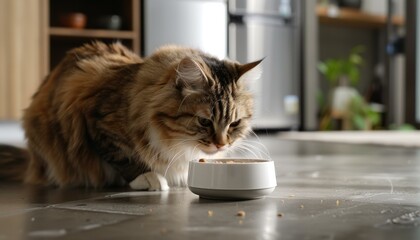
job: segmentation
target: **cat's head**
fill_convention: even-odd
[[[159,123],[163,139],[176,139],[208,154],[213,154],[225,150],[238,140],[245,137],[251,129],[251,119],[253,115],[253,97],[247,86],[249,81],[259,78],[261,71],[259,64],[262,60],[246,64],[241,64],[228,60],[221,60],[205,55],[184,57],[178,64],[172,76],[172,81],[169,85],[173,92],[165,101],[161,111],[156,113],[156,119]]]

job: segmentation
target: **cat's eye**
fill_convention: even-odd
[[[210,119],[199,117],[198,120],[199,124],[204,127],[208,127],[212,126],[212,121]]]
[[[235,127],[239,126],[240,122],[241,124],[241,119],[240,119],[236,121],[231,123],[230,126],[231,127]]]

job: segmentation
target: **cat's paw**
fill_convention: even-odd
[[[148,172],[140,175],[132,181],[129,184],[132,189],[140,190],[159,191],[165,191],[169,190],[169,187],[166,178],[161,175],[157,173],[153,172]]]

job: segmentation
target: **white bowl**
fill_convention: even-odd
[[[205,163],[198,160],[190,161],[189,165],[188,182],[188,186],[191,191],[203,198],[224,199],[250,199],[259,198],[271,193],[277,185],[275,171],[274,162],[270,160],[254,159],[237,159],[230,158],[226,159],[205,159]]]

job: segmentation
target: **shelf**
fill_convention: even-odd
[[[43,12],[43,41],[45,46],[42,71],[42,75],[46,76],[65,56],[69,50],[91,42],[97,40],[108,44],[116,41],[120,42],[129,49],[138,54],[141,52],[140,46],[141,30],[140,32],[141,20],[141,0],[121,0],[117,1],[113,0],[74,0],[70,1],[54,0],[40,0],[43,4],[42,10]],[[89,21],[87,21],[87,28],[80,29],[65,27],[61,26],[60,16],[72,12],[80,12],[84,13]],[[108,16],[111,15],[118,15],[122,18],[121,30],[117,30],[94,28],[94,21],[91,19],[98,19],[102,16]]]
[[[386,27],[387,20],[386,16],[367,13],[359,10],[347,8],[340,8],[337,16],[328,16],[328,7],[317,7],[316,10],[320,23],[330,25],[351,27],[380,29]],[[393,25],[398,26],[404,26],[405,22],[404,18],[399,16],[395,16],[392,21]]]
[[[107,38],[128,39],[132,39],[136,37],[135,32],[129,31],[111,30],[89,29],[78,29],[66,28],[56,27],[52,27],[48,30],[51,36],[72,37],[98,38]]]

